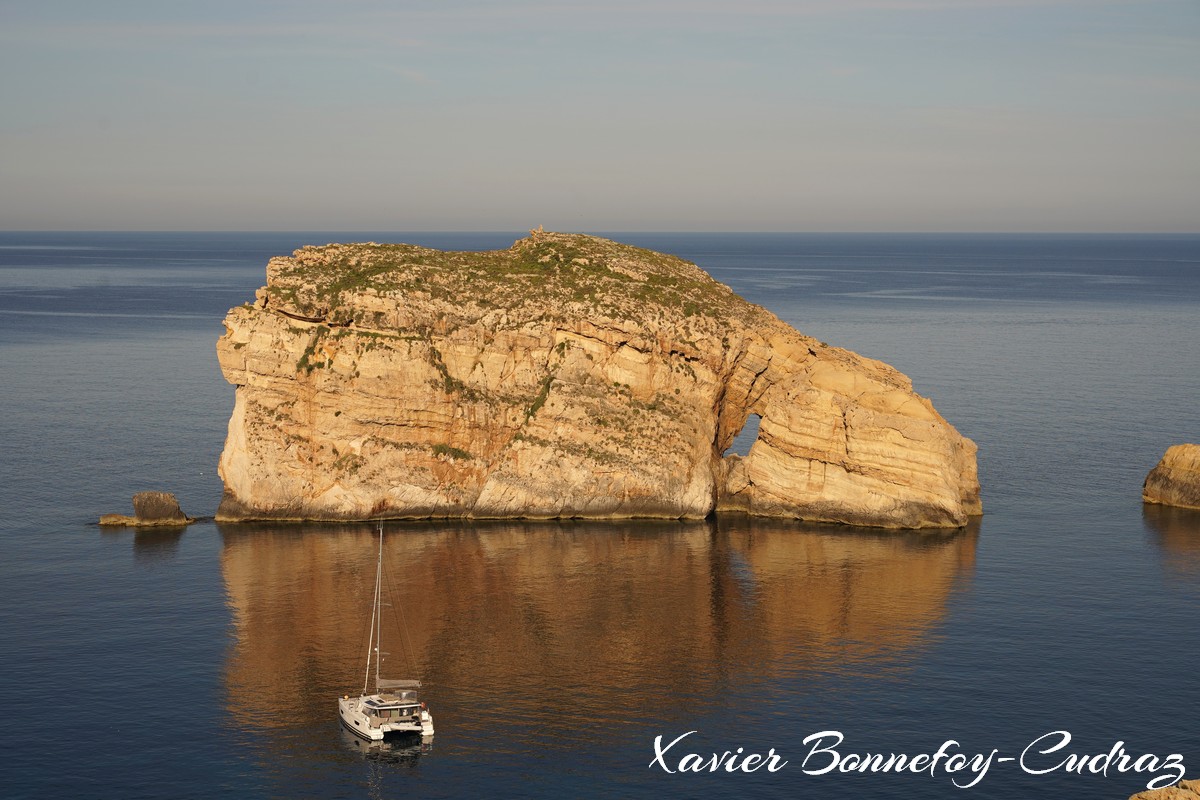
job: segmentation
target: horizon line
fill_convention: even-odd
[[[1141,231],[1135,230],[1100,231],[1074,230],[1043,231],[1029,230],[983,230],[965,231],[943,230],[743,230],[635,229],[599,229],[595,231],[546,229],[545,233],[558,233],[588,235],[665,234],[676,235],[775,235],[892,236],[1108,236],[1200,236],[1200,230]],[[138,229],[134,228],[22,228],[0,229],[0,235],[13,234],[235,234],[294,234],[317,233],[376,234],[380,233],[427,234],[526,234],[533,229],[524,230],[500,228],[455,229],[415,228],[403,229],[314,227],[289,229],[285,228]]]

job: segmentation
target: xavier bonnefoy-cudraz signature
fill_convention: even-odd
[[[1058,772],[1100,775],[1139,773],[1148,776],[1147,789],[1168,787],[1182,779],[1185,771],[1182,754],[1174,753],[1164,756],[1130,750],[1124,741],[1117,741],[1105,752],[1083,752],[1071,746],[1072,734],[1064,730],[1051,731],[1031,740],[1019,753],[1007,754],[997,749],[973,752],[953,739],[946,739],[935,751],[912,754],[856,752],[840,731],[826,730],[811,734],[803,740],[804,750],[793,755],[779,753],[773,747],[764,752],[748,752],[742,747],[721,751],[701,752],[695,747],[697,731],[688,731],[668,741],[663,735],[655,736],[654,755],[648,766],[668,773],[743,772],[798,770],[807,775],[822,775],[838,773],[913,773],[948,779],[957,787],[967,789],[983,781],[991,769],[1013,766],[1030,775],[1046,775]]]

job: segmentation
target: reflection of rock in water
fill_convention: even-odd
[[[1143,519],[1147,531],[1152,534],[1163,555],[1165,564],[1170,571],[1180,574],[1200,577],[1200,510],[1147,503],[1143,505]]]
[[[725,627],[741,640],[734,648],[761,653],[781,667],[800,668],[825,662],[834,669],[852,659],[872,660],[887,653],[918,644],[922,633],[940,620],[952,582],[969,574],[974,562],[976,526],[966,532],[899,536],[877,532],[793,523],[767,523],[753,518],[720,517],[713,540],[713,565],[717,568],[725,551],[732,563],[719,574],[742,590],[711,611],[715,620],[722,612],[735,615]]]
[[[135,560],[140,564],[146,565],[171,560],[176,556],[181,538],[186,530],[185,527],[138,528],[133,538]]]
[[[432,524],[395,526],[385,542],[385,563],[391,574],[393,602],[400,605],[440,731],[454,730],[456,738],[493,735],[523,731],[534,737],[595,735],[630,712],[691,716],[749,685],[787,673],[881,670],[896,666],[942,617],[951,588],[973,568],[976,532],[897,534],[724,515],[706,522]],[[242,525],[223,528],[222,565],[238,638],[226,672],[231,710],[240,723],[258,728],[333,722],[335,696],[361,688],[375,562],[370,526],[277,528]],[[392,678],[408,675],[398,630],[385,626],[385,648],[391,652]],[[277,718],[261,710],[263,696],[291,705]]]

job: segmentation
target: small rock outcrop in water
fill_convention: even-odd
[[[175,496],[171,493],[154,491],[136,493],[132,499],[134,510],[134,516],[107,514],[100,517],[99,524],[103,526],[173,526],[186,525],[194,521],[183,513]]]
[[[1200,445],[1188,443],[1170,446],[1157,466],[1152,469],[1145,480],[1143,490],[1143,498],[1145,502],[1200,509]]]
[[[1143,791],[1132,796],[1128,800],[1200,800],[1200,780],[1184,780],[1175,785],[1160,789]]]
[[[238,390],[219,469],[226,488],[217,521],[253,519],[478,518],[701,518],[716,510],[886,527],[959,527],[980,510],[974,445],[945,421],[898,370],[805,336],[682,259],[587,236],[537,232],[500,252],[443,252],[411,245],[355,244],[303,248],[290,257],[272,258],[255,302],[229,311],[217,349],[223,374]],[[752,414],[761,417],[758,438],[746,458],[722,455]]]

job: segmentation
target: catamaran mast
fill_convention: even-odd
[[[375,652],[376,657],[375,663],[376,692],[379,692],[379,680],[381,653],[380,651],[382,620],[382,567],[383,545],[383,528],[381,522],[379,528],[379,552],[377,564],[376,587],[376,607],[374,615],[376,621]]]
[[[374,653],[376,689],[378,693],[380,650],[379,645],[381,633],[381,595],[382,573],[383,535],[382,523],[379,528],[379,548],[377,564],[376,580],[369,637],[366,670],[364,676],[364,686],[362,694],[366,695],[369,684],[372,655]]]

